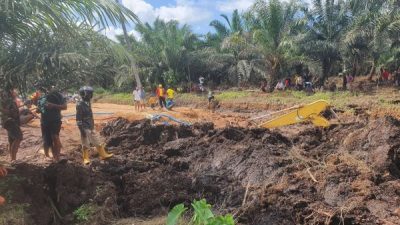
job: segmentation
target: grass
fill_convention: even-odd
[[[108,103],[126,105],[132,105],[133,101],[132,95],[129,93],[118,93],[104,92],[101,94],[96,94],[95,92],[94,98],[95,102],[104,103]]]
[[[0,225],[6,225],[11,224],[20,225],[27,224],[27,215],[26,210],[31,206],[25,203],[23,204],[19,204],[15,203],[14,194],[15,196],[15,188],[21,185],[22,182],[25,181],[25,178],[15,175],[9,175],[1,179],[0,184],[0,193],[6,200],[6,204],[0,207]]]
[[[224,107],[235,107],[242,104],[248,105],[249,108],[260,109],[264,109],[267,104],[269,109],[277,110],[297,105],[306,104],[322,99],[327,101],[337,109],[351,112],[350,104],[370,109],[372,114],[377,116],[390,115],[400,118],[400,105],[393,101],[400,99],[400,95],[398,90],[393,88],[382,88],[372,93],[353,93],[349,91],[343,91],[331,92],[323,91],[308,95],[302,91],[289,91],[269,93],[262,93],[257,90],[253,90],[235,91],[229,90],[215,93],[216,99],[220,101]],[[100,89],[95,94],[95,98],[96,102],[105,103],[110,103],[128,105],[132,105],[132,97],[130,93],[113,93]],[[191,105],[200,106],[206,103],[207,99],[207,93],[202,94],[190,93],[178,93],[176,96],[176,101],[178,105],[185,106]]]
[[[216,99],[218,99],[220,101],[226,101],[233,100],[237,99],[244,98],[251,96],[252,93],[247,91],[225,91],[215,95]]]
[[[89,204],[83,204],[83,205],[76,209],[73,213],[73,214],[78,222],[84,222],[89,220],[91,215],[95,212],[95,207]]]
[[[22,225],[27,224],[26,217],[26,210],[29,206],[29,204],[7,204],[1,207],[0,208],[0,225],[7,225],[11,224],[18,225]]]
[[[10,175],[8,176],[2,179],[2,180],[0,183],[0,193],[5,197],[8,204],[13,202],[14,188],[12,187],[19,185],[20,185],[21,182],[25,180],[26,179],[15,175]]]

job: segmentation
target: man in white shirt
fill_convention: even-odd
[[[137,111],[140,111],[141,94],[141,93],[139,89],[139,87],[135,87],[137,88],[133,91],[133,95],[135,108]]]

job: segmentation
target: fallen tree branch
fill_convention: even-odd
[[[246,188],[246,189],[242,203],[242,207],[245,205],[248,193],[248,191],[250,187],[250,181],[248,181]]]
[[[317,183],[318,183],[318,182],[311,172],[310,169],[311,168],[307,168],[306,170],[310,176],[313,181]]]

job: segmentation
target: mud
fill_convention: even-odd
[[[69,224],[77,222],[72,213],[83,204],[91,204],[94,210],[88,224],[109,224],[115,219],[129,217],[155,217],[166,215],[169,209],[179,203],[189,204],[193,199],[206,198],[219,213],[232,213],[240,224],[399,224],[400,188],[400,121],[388,116],[378,120],[335,125],[327,129],[309,127],[298,133],[284,135],[275,131],[234,127],[215,129],[213,123],[197,123],[190,127],[180,126],[152,125],[147,119],[133,122],[120,118],[110,122],[103,128],[102,134],[106,139],[108,149],[114,153],[114,157],[104,163],[95,159],[89,167],[81,167],[79,149],[69,160],[43,168],[25,164],[18,165],[14,173],[21,178],[13,187],[16,193],[13,203],[29,203],[27,224]]]

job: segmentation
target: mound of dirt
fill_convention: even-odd
[[[248,129],[232,127],[215,130],[211,124],[197,125],[192,128],[164,126],[151,126],[148,121],[139,121],[132,123],[120,119],[109,124],[104,129],[104,135],[108,136],[108,144],[117,156],[115,160],[129,159],[123,167],[125,172],[121,181],[123,189],[119,193],[121,205],[125,206],[123,210],[127,216],[136,215],[155,215],[161,213],[169,207],[179,202],[189,203],[193,198],[205,197],[219,208],[238,215],[239,221],[246,224],[372,224],[398,221],[398,207],[400,199],[398,188],[400,184],[399,161],[400,140],[396,140],[400,133],[399,121],[390,117],[365,124],[357,123],[334,126],[326,130],[314,128],[307,129],[291,137],[285,137],[278,133],[263,129]],[[128,163],[133,159],[141,162]],[[247,188],[249,194],[243,199]]]
[[[84,204],[90,204],[95,212],[88,224],[109,224],[112,219],[124,217],[141,217],[165,215],[171,207],[179,203],[189,204],[193,199],[205,198],[222,213],[233,213],[240,224],[395,224],[399,222],[400,189],[400,156],[400,121],[388,117],[373,121],[332,126],[328,129],[308,128],[297,134],[285,136],[279,133],[265,129],[248,129],[237,127],[227,127],[223,129],[215,129],[212,123],[195,124],[191,127],[179,126],[153,125],[147,120],[130,122],[121,118],[109,122],[103,129],[102,133],[106,140],[108,149],[114,153],[114,157],[105,162],[94,160],[89,168],[81,167],[80,157],[74,162],[54,164],[45,169],[26,169],[22,166],[16,170],[22,177],[33,176],[36,183],[23,183],[22,187],[30,187],[26,190],[31,199],[21,199],[17,201],[31,203],[32,215],[42,215],[45,211],[56,212],[46,217],[32,216],[36,224],[49,224],[55,221],[69,223],[75,221],[72,213]],[[38,202],[46,206],[40,208]]]

